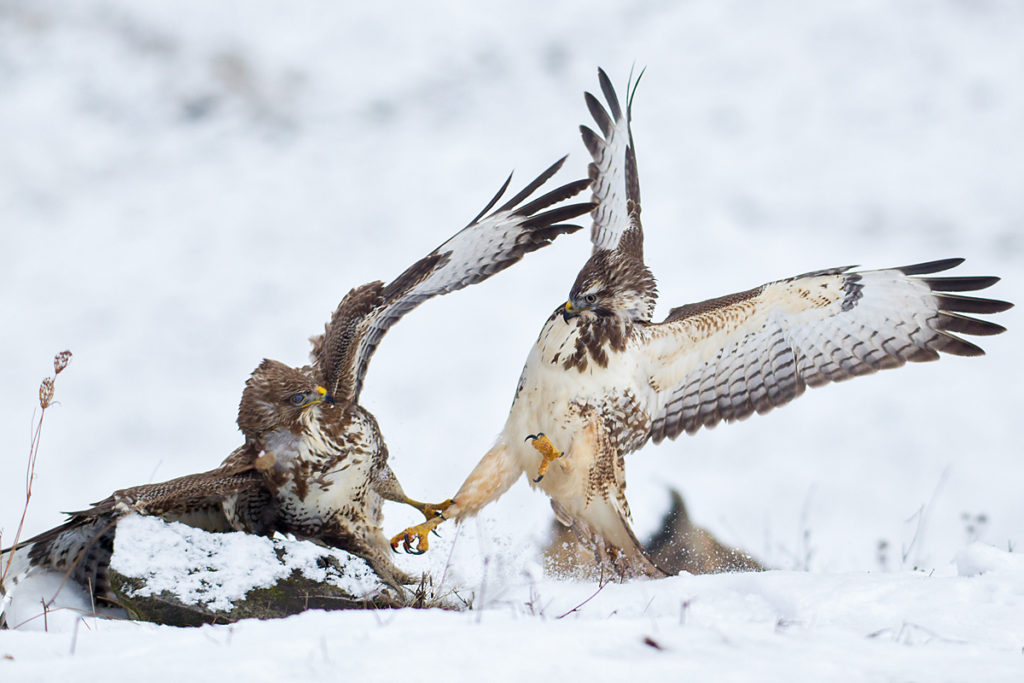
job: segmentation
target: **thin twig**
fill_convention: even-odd
[[[944,485],[949,475],[949,467],[943,468],[943,470],[933,491],[927,503],[923,504],[915,514],[910,516],[906,521],[908,522],[917,516],[917,523],[914,534],[909,544],[902,547],[901,552],[901,556],[902,564],[905,566],[910,555],[920,539],[922,539],[926,530],[927,519],[934,505],[940,491]]]
[[[561,619],[571,614],[576,612],[594,598],[611,582],[611,578],[604,580],[604,569],[602,566],[601,571],[601,575],[599,581],[599,585],[596,591],[580,603],[568,611],[556,617],[556,619]]]

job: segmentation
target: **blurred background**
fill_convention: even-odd
[[[264,356],[299,366],[335,305],[352,286],[393,277],[471,220],[513,168],[517,187],[567,152],[563,182],[585,175],[587,157],[576,128],[589,120],[581,92],[597,89],[596,66],[604,66],[622,95],[630,71],[647,68],[633,106],[649,264],[659,279],[661,316],[670,308],[809,270],[846,264],[885,267],[953,256],[968,258],[957,274],[1004,276],[988,295],[1022,303],[1024,289],[1024,6],[1012,0],[812,2],[591,2],[575,8],[531,0],[502,4],[265,2],[0,0],[0,428],[7,436],[0,459],[0,532],[10,542],[24,503],[24,477],[38,388],[56,352],[69,347],[75,357],[56,383],[56,405],[46,416],[25,535],[37,533],[115,489],[212,468],[241,441],[233,421],[244,380]],[[962,545],[977,538],[1005,549],[1024,543],[1024,454],[1017,422],[1024,397],[1021,308],[997,316],[1010,333],[980,341],[989,355],[980,359],[950,358],[812,391],[782,411],[645,449],[627,460],[628,490],[638,532],[654,531],[672,486],[682,491],[694,520],[775,567],[820,571],[922,569],[944,572]],[[412,497],[434,500],[450,496],[501,429],[526,355],[548,313],[562,301],[591,247],[583,233],[563,239],[482,285],[424,304],[388,333],[370,367],[362,403],[376,415],[390,446],[393,467]],[[407,570],[437,569],[453,557],[452,572],[469,581],[487,556],[510,577],[535,570],[551,516],[546,498],[521,483],[477,520],[447,533],[428,556],[401,560]],[[415,513],[387,508],[389,532],[416,522]]]

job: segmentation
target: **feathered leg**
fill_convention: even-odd
[[[459,520],[475,515],[481,509],[507,491],[523,472],[522,467],[504,443],[498,443],[488,451],[464,482],[442,515],[429,519],[421,524],[408,528],[391,539],[391,548],[396,551],[400,544],[407,553],[421,554],[429,548],[427,535],[448,518]]]
[[[437,518],[444,519],[446,510],[452,505],[453,499],[448,499],[437,504],[423,503],[410,498],[405,493],[400,483],[389,465],[385,465],[383,473],[374,483],[374,490],[386,500],[408,505],[420,511],[428,521]]]

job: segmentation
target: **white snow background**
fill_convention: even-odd
[[[559,156],[571,152],[561,182],[583,176],[587,157],[575,127],[589,121],[581,91],[597,89],[596,66],[606,67],[621,95],[631,66],[647,67],[633,107],[648,262],[659,279],[660,311],[809,270],[852,263],[879,268],[953,256],[969,259],[955,274],[1003,276],[985,295],[1024,302],[1024,6],[1013,0],[634,2],[382,3],[0,0],[0,429],[6,436],[0,479],[0,527],[9,542],[22,510],[25,466],[37,388],[57,350],[74,351],[46,420],[25,535],[41,532],[114,489],[212,468],[240,442],[233,418],[245,378],[264,356],[302,365],[309,343],[350,287],[398,274],[472,218],[514,167],[516,190]],[[473,612],[308,613],[284,620],[191,629],[52,617],[0,635],[2,681],[181,679],[512,680],[541,677],[725,680],[1024,680],[1024,564],[1015,552],[1024,541],[1022,308],[994,317],[1009,333],[979,340],[989,355],[913,366],[810,392],[782,410],[643,450],[627,461],[630,500],[641,536],[656,528],[672,485],[683,492],[693,518],[726,541],[751,551],[778,571],[612,584],[572,613],[598,586],[543,577],[539,555],[551,516],[546,499],[521,482],[475,521],[445,528],[428,555],[398,559],[407,571],[427,571],[475,599]],[[591,246],[579,232],[483,284],[424,304],[387,334],[370,367],[362,403],[377,416],[389,444],[394,468],[412,497],[440,499],[450,496],[501,428],[524,360],[547,314],[562,301]],[[411,509],[387,508],[387,528],[395,532],[418,520]]]

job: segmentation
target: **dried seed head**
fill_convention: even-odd
[[[71,358],[72,354],[69,350],[65,350],[55,355],[54,360],[54,365],[55,373],[59,374],[62,370],[66,368]]]
[[[48,377],[43,380],[40,386],[39,395],[40,404],[43,409],[49,407],[54,395],[54,378],[50,378]]]

